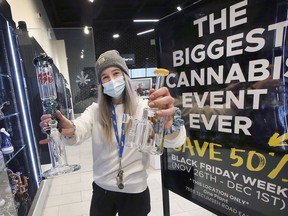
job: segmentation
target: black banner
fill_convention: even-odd
[[[288,52],[287,48],[288,0],[232,0],[226,1],[220,0],[206,1],[202,0],[185,9],[159,21],[156,27],[156,42],[158,54],[158,67],[167,68],[170,72],[165,82],[175,99],[176,105],[181,108],[187,132],[187,139],[182,147],[175,149],[168,149],[163,156],[164,162],[162,169],[164,176],[164,187],[202,206],[219,215],[260,216],[288,216],[288,147],[287,114],[288,107],[287,90],[287,80]]]

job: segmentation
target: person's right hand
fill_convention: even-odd
[[[74,135],[75,129],[74,124],[68,119],[58,110],[56,111],[56,115],[58,123],[58,128],[60,129],[61,133],[61,135],[68,137],[72,137]],[[51,114],[44,114],[41,116],[41,120],[40,124],[39,124],[43,132],[43,128],[49,126],[49,121],[52,121]],[[39,144],[48,144],[49,140],[50,139],[44,139],[39,141]]]

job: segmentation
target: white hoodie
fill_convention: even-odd
[[[114,134],[112,144],[107,142],[104,131],[99,122],[99,107],[97,103],[93,103],[81,114],[82,115],[73,121],[76,127],[75,136],[73,139],[66,139],[66,143],[71,144],[80,143],[91,136],[92,136],[93,167],[93,177],[96,184],[102,188],[111,191],[115,191],[127,193],[139,193],[144,191],[147,187],[147,169],[149,166],[149,154],[140,152],[135,148],[130,148],[124,147],[122,159],[122,168],[124,172],[123,183],[124,181],[124,189],[119,189],[116,183],[116,178],[119,167],[119,147]],[[182,126],[179,135],[173,140],[165,140],[164,145],[166,147],[179,147],[185,142],[186,136],[186,131],[184,126]],[[117,120],[118,131],[120,135],[121,130],[123,109],[123,104],[115,105]],[[139,99],[139,102],[136,110],[140,110],[135,114],[134,119],[142,119],[142,110],[148,106],[148,100]]]

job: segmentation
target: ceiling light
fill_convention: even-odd
[[[87,34],[91,33],[90,32],[87,25],[86,27],[85,25],[84,29],[84,33]]]
[[[133,22],[157,22],[160,20],[158,19],[137,19],[133,20]]]
[[[121,36],[118,34],[113,34],[113,38],[119,38]]]
[[[137,35],[140,35],[145,34],[151,32],[155,31],[153,30],[155,29],[151,29],[149,30],[137,33]]]
[[[92,3],[95,1],[93,0],[87,0]]]
[[[177,6],[177,10],[180,11],[183,9],[179,6]]]
[[[83,59],[84,57],[84,50],[82,49],[81,51],[80,58]]]

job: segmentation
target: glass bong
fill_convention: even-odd
[[[154,155],[159,155],[163,154],[164,142],[164,131],[165,133],[164,126],[167,118],[157,116],[157,111],[160,109],[154,108],[144,108],[141,120],[133,119],[124,114],[123,118],[123,122],[128,123],[130,119],[132,121],[130,129],[128,133],[128,136],[125,143],[125,146],[130,147],[135,147],[141,152],[145,152]],[[169,71],[165,69],[160,68],[153,71],[157,76],[156,78],[155,91],[164,85],[164,79],[169,73]]]
[[[52,67],[53,61],[50,57],[45,54],[40,54],[39,56],[35,57],[33,62],[36,70],[38,85],[39,89],[40,97],[42,101],[42,105],[44,114],[51,114],[52,120],[47,124],[49,125],[41,130],[46,134],[49,141],[48,145],[52,168],[42,173],[43,177],[50,177],[72,172],[80,169],[80,165],[75,164],[73,165],[68,165],[64,143],[62,142],[61,135],[57,127],[58,122],[56,118],[56,111],[58,104],[56,100],[57,98],[56,84],[54,75]]]

